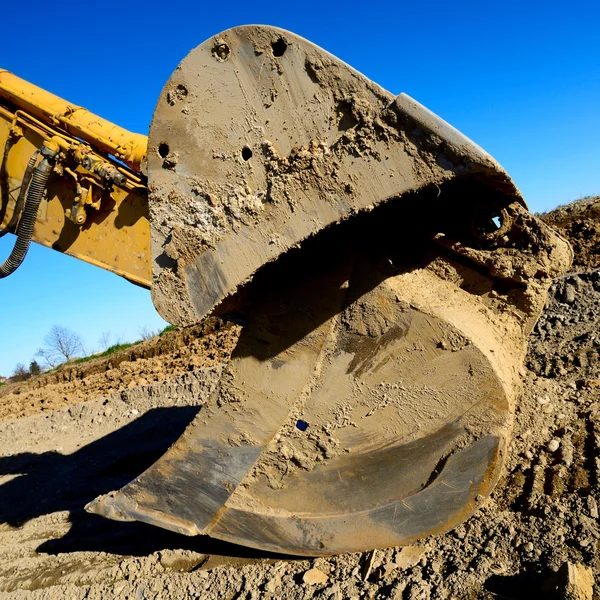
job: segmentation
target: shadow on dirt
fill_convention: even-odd
[[[81,551],[98,551],[119,554],[141,556],[163,549],[187,549],[206,554],[245,558],[273,558],[277,556],[212,539],[207,536],[188,537],[137,522],[129,523],[111,521],[99,516],[86,513],[83,507],[97,496],[122,487],[141,473],[158,459],[180,436],[198,411],[198,407],[173,407],[152,409],[136,420],[69,455],[53,451],[40,454],[26,453],[0,459],[0,475],[20,475],[0,486],[0,522],[17,527],[36,517],[60,511],[70,511],[71,529],[63,538],[46,541],[36,551],[51,554]]]
[[[530,600],[533,598],[542,598],[545,600],[560,600],[566,597],[560,593],[560,576],[550,571],[536,572],[538,571],[526,571],[516,575],[510,576],[494,575],[488,578],[483,588],[492,596],[489,597],[499,600]]]

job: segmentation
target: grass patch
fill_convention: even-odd
[[[84,357],[76,359],[73,362],[73,364],[81,364],[89,361],[94,359],[95,358],[99,357],[99,355],[92,355],[90,356]]]
[[[161,336],[166,333],[170,332],[175,331],[178,329],[176,326],[172,325],[167,325],[159,334],[159,336]]]
[[[138,342],[117,344],[111,346],[105,351],[101,353],[80,358],[74,360],[74,364],[80,364],[98,358],[102,358],[107,357],[115,353],[133,346],[139,344],[139,340]]]

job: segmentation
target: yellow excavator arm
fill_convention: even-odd
[[[151,283],[150,240],[146,178],[143,169],[147,145],[147,136],[132,133],[25,81],[5,70],[0,71],[0,235],[25,231],[27,223],[24,219],[29,196],[39,194],[39,205],[34,215],[31,240],[116,273],[137,284],[149,288]],[[28,241],[22,240],[0,274],[9,274],[22,262]],[[32,184],[42,176],[41,169],[45,169],[43,190]]]
[[[497,483],[508,448],[527,337],[540,313],[552,278],[568,268],[572,255],[566,242],[528,211],[518,189],[498,163],[476,144],[404,93],[396,97],[321,48],[289,32],[270,27],[252,26],[230,29],[196,47],[178,66],[158,99],[148,138],[130,133],[5,72],[0,72],[0,227],[18,235],[14,251],[0,267],[0,276],[9,275],[22,261],[31,240],[105,268],[151,290],[156,309],[169,322],[183,326],[219,313],[245,326],[218,388],[177,443],[155,464],[129,484],[88,504],[87,510],[116,520],[138,520],[188,535],[202,534],[275,552],[314,555],[398,545],[451,528],[472,514]]]

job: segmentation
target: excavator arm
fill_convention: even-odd
[[[95,499],[86,510],[117,520],[139,520],[188,535],[206,534],[270,551],[314,555],[398,545],[451,528],[474,512],[498,480],[509,443],[527,337],[540,313],[552,278],[567,269],[573,256],[567,243],[528,211],[517,187],[496,161],[466,137],[405,94],[396,97],[322,49],[289,32],[270,27],[248,26],[225,31],[198,46],[178,66],[158,99],[147,141],[4,73],[0,73],[1,219],[3,231],[16,231],[21,247],[28,242],[28,218],[33,240],[115,272],[151,290],[155,307],[168,322],[184,326],[216,313],[245,326],[218,388],[180,438],[159,461],[122,489]],[[19,255],[2,269],[6,273],[23,257]]]
[[[39,205],[32,224],[31,240],[113,272],[139,285],[149,288],[151,283],[150,240],[146,178],[141,172],[147,145],[147,136],[131,133],[77,106],[67,102],[25,81],[5,70],[0,70],[0,234],[17,233],[28,202],[28,191],[39,194]],[[32,180],[44,161],[48,170],[43,189],[31,188]],[[2,271],[4,276],[24,260],[22,251]],[[19,247],[28,246],[23,239]],[[26,222],[20,226],[24,234]]]

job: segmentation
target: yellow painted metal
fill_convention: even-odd
[[[29,159],[44,143],[61,149],[39,210],[32,239],[36,242],[113,272],[139,285],[149,288],[151,283],[150,238],[147,191],[143,176],[139,173],[147,142],[145,136],[131,133],[43,91],[5,71],[0,73],[0,161],[8,148],[5,168],[7,185],[0,187],[0,229],[4,229],[10,221]],[[100,164],[123,176],[119,184],[109,183],[85,164]],[[134,171],[107,157],[107,152],[133,167]],[[82,224],[71,216],[74,209],[85,216]]]
[[[90,112],[85,108],[75,105],[24,80],[6,70],[0,69],[0,96],[18,108],[38,118],[47,123],[58,127],[66,132],[91,144],[97,148],[114,156],[136,171],[141,171],[147,148],[147,136],[130,132]]]

